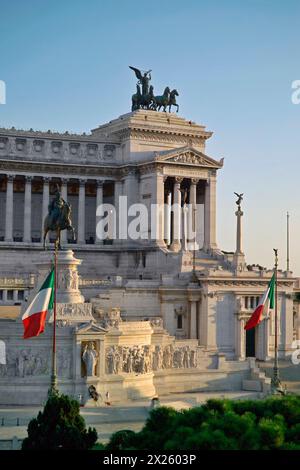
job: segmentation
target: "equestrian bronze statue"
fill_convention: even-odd
[[[179,106],[176,102],[176,96],[179,96],[178,90],[174,89],[171,91],[169,87],[166,87],[162,95],[154,96],[154,89],[152,85],[150,85],[151,75],[151,70],[146,71],[142,71],[134,67],[130,66],[128,67],[135,72],[136,77],[138,80],[136,88],[136,93],[132,95],[132,105],[131,110],[134,111],[138,109],[143,109],[160,111],[162,107],[164,112],[166,112],[168,107],[170,113],[172,106],[176,107],[176,112],[180,111],[179,110]]]
[[[46,237],[49,231],[53,231],[56,232],[56,239],[55,241],[58,245],[58,249],[61,249],[60,235],[62,230],[70,230],[72,233],[72,240],[75,240],[75,231],[72,225],[71,216],[71,205],[66,202],[61,196],[58,185],[56,185],[55,195],[48,207],[48,213],[44,221],[44,234],[43,238],[44,250],[46,247]]]

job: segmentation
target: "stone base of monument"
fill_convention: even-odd
[[[57,289],[56,293],[57,309],[57,319],[60,325],[88,322],[93,320],[92,311],[92,304],[86,303],[84,298],[80,291],[79,286],[78,266],[81,264],[81,260],[75,258],[73,250],[58,250],[57,257]],[[44,251],[39,253],[37,261],[35,262],[38,272],[36,282],[36,287],[30,296],[29,303],[39,289],[53,265],[54,255],[51,251]],[[51,324],[53,321],[53,311],[48,320]]]
[[[100,298],[92,304],[86,303],[79,289],[77,268],[80,262],[69,249],[58,253],[57,328],[57,374],[59,391],[75,398],[84,406],[105,406],[107,393],[111,404],[136,400],[149,400],[156,396],[185,392],[242,390],[243,383],[252,378],[248,361],[226,361],[226,357],[217,351],[207,350],[195,339],[176,339],[163,328],[162,318],[154,317],[148,321],[123,321],[118,307],[108,309],[102,306]],[[51,315],[47,320],[45,332],[37,337],[23,340],[23,327],[21,319],[1,321],[1,338],[5,338],[6,348],[6,364],[0,364],[0,405],[41,405],[45,403],[50,385],[51,372],[53,327]],[[53,257],[50,252],[39,253],[37,263],[38,273],[34,295],[50,270]],[[99,396],[96,402],[89,391],[90,386]],[[27,307],[30,300],[22,306],[22,313]]]
[[[74,253],[71,249],[57,251],[57,291],[56,295],[58,304],[59,303],[67,304],[66,303],[76,304],[84,302],[84,298],[79,289],[79,284],[78,267],[82,261],[74,257]],[[36,264],[38,271],[37,285],[42,283],[53,264],[54,254],[49,251],[44,251],[39,253],[39,255]]]
[[[106,392],[108,392],[112,402],[124,402],[129,400],[150,399],[156,396],[156,392],[153,379],[154,375],[153,371],[148,373],[140,374],[131,373],[122,375],[117,375],[107,376],[101,384],[99,384],[99,388],[101,395],[105,397]]]

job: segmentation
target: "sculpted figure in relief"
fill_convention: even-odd
[[[85,363],[87,376],[95,376],[95,368],[97,361],[98,354],[96,350],[93,342],[89,342],[89,343],[85,345],[82,355],[83,362]]]
[[[146,346],[137,345],[130,348],[128,347],[114,346],[107,348],[106,355],[106,374],[117,374],[123,372],[127,373],[131,373],[142,374],[150,372],[152,369],[152,353],[150,345]]]
[[[133,371],[133,357],[132,352],[133,351],[129,350],[127,358],[127,371],[128,373],[132,373]]]

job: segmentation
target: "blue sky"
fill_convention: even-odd
[[[233,250],[235,242],[234,191],[245,193],[244,206],[244,249],[249,263],[258,263],[271,268],[273,261],[272,247],[279,247],[280,267],[285,268],[285,219],[287,209],[291,214],[291,266],[296,274],[300,276],[300,251],[298,241],[300,234],[299,179],[300,167],[300,105],[293,105],[291,99],[291,82],[300,78],[300,2],[292,0],[283,1],[271,0],[205,0],[155,0],[149,1],[121,0],[25,0],[0,0],[0,79],[7,83],[7,105],[0,105],[0,126],[35,129],[83,132],[129,111],[131,94],[135,91],[135,78],[127,65],[153,70],[153,84],[157,93],[167,85],[178,88],[179,93],[180,115],[205,125],[215,133],[207,144],[207,154],[217,158],[225,157],[224,169],[219,172],[218,185],[218,241],[222,249]]]

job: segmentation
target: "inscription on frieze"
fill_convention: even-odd
[[[209,174],[208,170],[183,168],[179,168],[178,166],[172,167],[168,166],[164,166],[163,169],[163,173],[164,175],[173,176],[181,176],[192,177],[196,177],[200,179],[208,179],[209,175]]]

